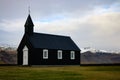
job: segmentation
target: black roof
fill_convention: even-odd
[[[78,47],[69,36],[65,36],[53,35],[49,34],[37,33],[33,33],[33,34],[28,36],[29,39],[31,44],[32,44],[34,48],[39,48],[52,49],[67,50],[78,50],[79,52],[80,49]]]

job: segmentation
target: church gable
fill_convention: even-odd
[[[31,49],[32,48],[34,48],[30,41],[29,42],[28,34],[24,34],[24,35],[17,49],[17,51],[19,51],[23,49],[25,45]]]

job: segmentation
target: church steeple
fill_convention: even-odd
[[[34,25],[31,18],[30,14],[29,14],[26,21],[25,26],[24,24],[25,29],[25,33],[30,35],[33,34],[34,28],[33,29]]]

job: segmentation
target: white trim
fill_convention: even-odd
[[[62,59],[62,50],[58,50],[57,54],[57,58],[60,59]]]
[[[23,51],[28,50],[27,46],[25,45],[23,49]]]
[[[28,65],[28,49],[26,45],[25,46],[23,49],[23,65]]]
[[[47,49],[43,49],[43,59],[48,59],[48,50]]]
[[[73,60],[75,59],[75,51],[71,51],[70,54],[70,59]]]

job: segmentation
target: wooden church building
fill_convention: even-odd
[[[17,50],[18,54],[17,53],[18,61],[18,65],[80,65],[80,50],[76,44],[74,42],[69,36],[53,35],[51,34],[37,33],[34,32],[34,25],[31,18],[30,14],[29,14],[25,24],[24,26],[25,28],[25,32],[23,37],[19,45]]]

